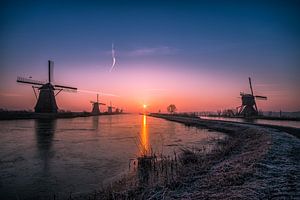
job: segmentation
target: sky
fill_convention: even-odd
[[[241,104],[240,91],[250,93],[248,78],[251,76],[255,94],[267,96],[269,100],[257,102],[259,109],[266,111],[300,111],[300,78],[300,4],[295,1],[157,1],[122,1],[118,0],[108,1],[27,1],[0,1],[0,108],[11,109],[33,109],[36,101],[31,85],[16,83],[17,76],[43,81],[47,81],[47,63],[49,59],[54,61],[54,83],[79,88],[77,93],[61,92],[56,99],[60,109],[76,111],[91,111],[90,101],[96,99],[96,93],[101,92],[100,101],[121,108],[128,112],[140,112],[146,103],[148,111],[166,111],[168,104],[175,104],[179,112],[204,111],[213,111],[236,107]],[[111,72],[112,58],[112,43],[114,44],[116,63]]]

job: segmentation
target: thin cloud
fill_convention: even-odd
[[[113,69],[116,63],[116,59],[115,54],[114,44],[112,42],[112,64],[109,72],[111,72]]]
[[[160,47],[155,47],[147,48],[149,47],[137,49],[127,52],[128,56],[145,56],[162,55],[172,55],[177,53],[178,51],[178,49],[173,48],[166,46],[158,46]]]
[[[121,96],[113,94],[100,92],[99,91],[95,91],[85,90],[79,89],[78,92],[87,93],[95,94],[99,94],[101,96],[108,96],[119,97]]]
[[[147,89],[144,91],[150,92],[163,91],[168,91],[165,89],[153,88],[151,89]]]
[[[148,56],[167,55],[174,55],[178,53],[179,51],[179,49],[174,48],[166,46],[158,46],[156,47],[147,47],[139,48],[128,50],[123,50],[119,49],[118,51],[118,55],[121,56],[133,57],[144,56]],[[111,55],[112,53],[112,51],[102,51],[101,50],[100,55],[107,57]]]

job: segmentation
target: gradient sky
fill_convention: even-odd
[[[268,101],[258,101],[258,107],[263,110],[283,111],[300,111],[300,21],[300,5],[294,1],[251,1],[242,3],[237,1],[188,1],[114,1],[46,1],[1,1],[0,6],[1,25],[0,40],[0,108],[15,109],[34,109],[35,99],[31,86],[16,83],[17,76],[30,77],[36,80],[47,80],[47,59],[54,60],[54,83],[77,87],[81,90],[98,91],[116,96],[105,95],[100,97],[102,102],[107,103],[111,102],[115,105],[131,112],[141,111],[143,104],[147,104],[149,111],[165,110],[170,103],[176,104],[178,111],[215,111],[219,109],[234,108],[240,105],[239,91],[249,92],[248,76],[252,77],[254,92],[258,95],[267,95]],[[96,94],[84,92],[70,93],[64,92],[57,95],[57,104],[61,109],[77,111],[91,110],[90,100],[96,99]],[[116,65],[112,72],[109,72],[112,63],[111,50],[112,41],[114,43],[116,54]]]

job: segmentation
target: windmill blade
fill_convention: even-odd
[[[23,77],[17,77],[17,82],[22,83],[30,84],[35,85],[44,85],[44,82],[35,80],[28,79]]]
[[[254,96],[252,85],[250,76],[249,78],[248,76],[249,80],[250,87],[251,93],[251,95]],[[254,105],[257,112],[258,110],[257,105],[255,101],[254,100]]]
[[[60,85],[54,85],[54,87],[57,87],[59,89],[63,89],[64,91],[77,92],[77,88],[73,87],[66,86]]]
[[[253,92],[252,83],[251,82],[251,78],[249,76],[249,83],[252,96],[254,95]]]
[[[262,96],[256,95],[255,98],[261,100],[267,100],[267,97],[266,96]]]
[[[48,79],[49,83],[52,83],[53,81],[53,72],[54,62],[50,60],[48,60]]]
[[[98,103],[101,105],[107,105],[104,103]]]
[[[93,103],[97,103],[98,102],[90,101],[90,103],[95,104]]]

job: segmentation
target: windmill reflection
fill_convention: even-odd
[[[98,130],[99,126],[99,116],[93,116],[93,120],[92,121],[93,125],[93,129],[96,130]]]
[[[112,119],[112,115],[107,115],[107,123],[109,124],[109,128],[113,127],[112,126],[112,122],[113,124]]]
[[[52,149],[52,143],[56,127],[56,120],[54,119],[39,119],[35,120],[35,131],[36,135],[37,147],[39,155],[43,162],[43,173],[47,173],[49,169],[49,161],[52,156],[51,147]]]

